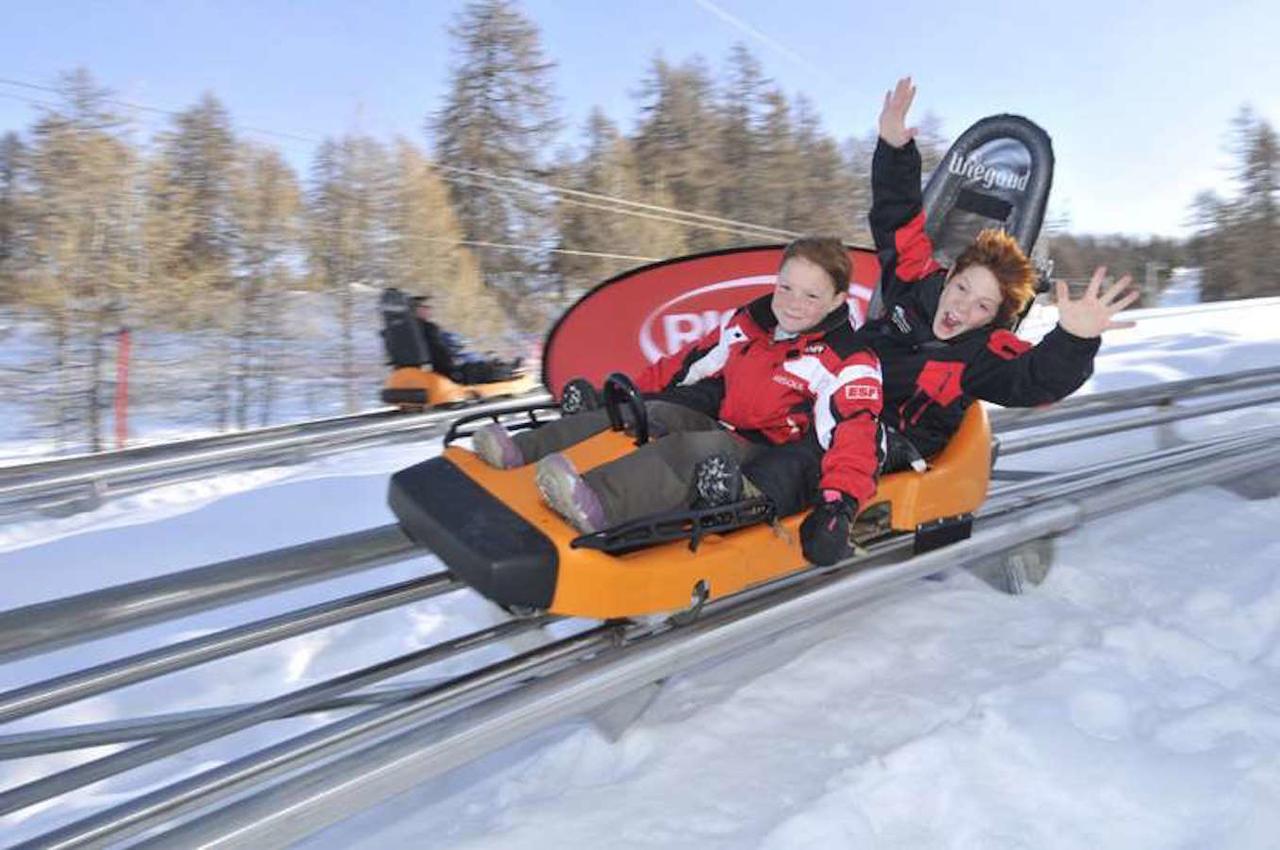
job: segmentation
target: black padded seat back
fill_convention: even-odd
[[[996,115],[979,120],[957,139],[928,180],[923,197],[927,233],[933,243],[935,259],[947,268],[984,228],[1002,229],[1014,237],[1024,252],[1029,255],[1041,228],[1052,182],[1054,159],[1050,137],[1043,129],[1024,117],[1012,115]]]
[[[431,362],[429,351],[419,321],[415,315],[413,302],[405,293],[395,288],[388,288],[383,291],[380,302],[384,325],[382,333],[388,362],[395,367],[418,367],[429,366]]]

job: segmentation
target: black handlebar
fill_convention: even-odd
[[[649,430],[646,407],[640,392],[631,379],[625,373],[613,372],[605,380],[602,388],[605,407],[613,430],[618,431],[624,430],[625,424],[622,416],[621,405],[624,401],[629,406],[634,422],[635,445],[640,446],[649,441]]]

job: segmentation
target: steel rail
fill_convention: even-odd
[[[344,427],[401,415],[396,408],[382,408],[353,414],[287,423],[267,427],[226,432],[165,442],[149,443],[126,448],[53,457],[25,463],[0,466],[0,482],[7,483],[49,475],[145,460],[167,455],[185,453],[226,444],[250,442],[257,440]]]
[[[99,455],[85,455],[0,469],[0,509],[10,510],[57,503],[70,510],[94,508],[106,493],[120,494],[160,480],[173,480],[237,466],[287,462],[363,444],[384,442],[438,432],[458,413],[455,409],[412,416],[389,415],[382,411],[208,437]],[[1160,405],[1191,398],[1280,382],[1280,367],[1266,367],[1069,399],[1046,409],[992,411],[992,423],[997,431],[1035,427],[1140,405]],[[467,411],[499,415],[526,404],[551,401],[546,392],[472,407]]]
[[[994,489],[977,517],[980,521],[998,518],[1013,509],[1076,493],[1148,472],[1156,472],[1173,462],[1184,463],[1209,459],[1233,452],[1250,451],[1280,438],[1280,425],[1252,430],[1225,440],[1191,444],[1144,453],[1118,462],[1106,462],[1043,476],[1032,481],[1004,485]],[[256,632],[259,624],[252,624],[122,660],[0,695],[0,723],[174,669],[187,659],[187,666],[240,650],[223,646],[243,634]],[[93,746],[152,738],[233,710],[235,706],[154,718],[150,722],[122,721],[115,724],[95,724],[87,730],[51,730],[0,738],[0,759],[85,746]],[[345,619],[361,615],[352,611],[342,617],[345,599],[315,607],[331,610],[331,616]],[[265,624],[278,622],[287,627],[294,618],[303,618],[305,611],[273,618]],[[186,646],[210,645],[217,655],[196,654]],[[879,545],[868,548],[868,556],[877,556],[888,550]],[[448,581],[443,574],[419,581]],[[155,669],[168,658],[174,666]],[[264,636],[252,645],[269,642],[272,638]],[[352,597],[381,595],[387,590]],[[307,623],[299,623],[296,631],[306,630]],[[103,680],[112,675],[115,685]],[[453,582],[443,590],[460,586]],[[134,673],[135,664],[144,668]]]
[[[250,573],[263,583],[259,589],[244,595],[257,595],[282,588],[264,579],[295,559],[324,560],[332,552],[347,563],[345,569],[362,569],[384,563],[412,547],[394,525],[377,529],[238,560],[26,608],[0,613],[0,662],[82,639],[97,637],[207,607],[191,605],[209,591],[203,584],[216,574],[224,574],[239,586],[236,576]],[[1150,412],[1071,429],[1059,428],[1044,434],[1016,434],[1000,437],[1000,453],[1005,455],[1209,414],[1246,406],[1280,401],[1280,393],[1263,392],[1219,402]],[[370,561],[364,561],[366,543],[359,535],[370,535],[378,541],[368,545]],[[387,547],[382,535],[391,537],[390,552],[377,552]],[[158,599],[167,602],[167,611],[154,601]],[[1090,410],[1082,417],[1098,415],[1100,411]],[[102,610],[123,612],[114,617]],[[85,628],[86,622],[99,624]]]
[[[253,703],[235,703],[204,708],[53,728],[38,729],[0,735],[0,761],[95,747],[135,742],[182,731],[195,725],[247,707]],[[336,697],[290,715],[289,717],[396,702],[440,684],[439,679],[406,684],[377,686],[367,691]]]
[[[579,662],[618,643],[625,626],[611,622],[464,675],[444,684],[419,691],[413,698],[360,713],[187,778],[14,847],[53,849],[57,848],[117,846],[120,841],[170,819],[207,806],[266,779],[394,733],[399,729],[455,712],[507,690],[521,680],[550,674],[568,664]]]
[[[1013,504],[1024,504],[1079,492],[1087,488],[1125,481],[1137,475],[1158,472],[1170,463],[1214,458],[1225,454],[1246,452],[1265,447],[1280,439],[1280,423],[1272,425],[1259,426],[1226,438],[1182,444],[1151,451],[1120,460],[1108,460],[1055,473],[1050,473],[1028,480],[1008,483],[992,490],[980,512],[981,516],[993,515]]]
[[[184,730],[192,726],[246,707],[241,704],[216,707],[54,729],[35,730],[0,736],[0,760],[39,755],[52,752],[144,740]],[[316,705],[306,712],[324,711],[368,703],[390,702],[400,700],[408,688],[395,688],[387,690],[336,698]],[[894,537],[868,545],[859,564],[874,565],[891,556],[900,555],[910,550],[911,540],[907,537]],[[744,590],[734,596],[732,600],[742,600],[759,593],[766,593],[793,581],[803,580],[814,571],[813,567]],[[707,604],[705,610],[713,610],[729,600],[717,600]]]
[[[351,595],[122,658],[0,693],[0,725],[14,720],[122,687],[343,622],[437,596],[465,586],[444,571],[433,575]]]
[[[0,661],[11,661],[234,602],[400,561],[414,551],[414,545],[396,524],[387,525],[264,553],[259,553],[192,569],[0,612]]]
[[[608,671],[626,667],[632,647],[646,647],[643,631],[626,646],[475,708],[447,720],[443,729],[422,724],[247,799],[236,802],[142,845],[149,847],[219,846],[234,847],[281,846],[421,781],[513,741],[545,725],[599,705],[694,664],[773,634],[758,625],[757,618],[773,619],[776,611],[795,602],[786,595],[825,592],[812,579],[785,587],[779,594],[763,594],[721,614],[709,605],[702,620],[678,632],[668,650],[674,659],[637,677]],[[1179,487],[1205,483],[1269,464],[1280,464],[1280,443],[1259,432],[1216,459],[1188,449],[1164,451],[1165,472],[1115,487],[1085,503],[1059,497],[1047,504],[1013,505],[999,511],[1004,521],[982,519],[972,539],[907,561],[850,573],[836,571],[832,580],[864,588],[840,605],[852,604],[869,593],[1048,534],[1063,532],[1088,518]],[[42,836],[30,846],[63,847],[104,846],[100,843],[152,828],[182,812],[209,805],[214,801],[191,785],[210,787],[197,778],[152,793],[140,809],[137,800]],[[702,652],[685,644],[723,617],[752,619],[753,623],[732,640]],[[834,611],[815,610],[807,606],[781,628],[823,618]],[[407,723],[413,715],[413,702],[367,712],[371,717],[392,710]],[[593,669],[618,685],[614,690],[591,679]],[[253,780],[251,771],[240,773],[236,789]],[[1076,481],[1078,490],[1096,490],[1088,481]],[[527,711],[521,707],[540,700],[545,706]],[[290,811],[294,818],[278,818],[281,805]],[[245,756],[247,769],[259,754]],[[828,579],[820,575],[815,580],[824,586]]]
[[[175,455],[192,454],[206,449],[231,444],[249,444],[285,436],[323,436],[328,432],[405,416],[395,408],[380,408],[353,414],[336,416],[106,451],[51,458],[25,463],[0,466],[0,486],[47,476],[82,471],[91,473],[97,468],[127,467],[131,463]],[[1264,367],[1254,369],[1068,398],[1045,409],[999,409],[992,412],[993,425],[1003,428],[1037,425],[1084,407],[1162,403],[1219,391],[1218,387],[1226,385],[1242,388],[1280,381],[1280,367]],[[416,423],[423,431],[435,428],[440,417],[458,413],[453,410],[417,415]],[[549,400],[549,395],[543,393],[526,397],[529,402]],[[486,404],[467,408],[467,412],[484,412]]]
[[[1026,507],[1057,499],[1087,495],[1092,500],[1092,490],[1125,483],[1142,475],[1162,476],[1171,467],[1197,463],[1216,462],[1225,457],[1248,455],[1264,458],[1273,445],[1280,444],[1280,425],[1258,428],[1230,439],[1185,445],[1158,450],[1136,457],[1129,463],[1099,463],[1082,470],[1071,470],[1024,482],[1013,483],[992,492],[980,515],[984,517],[999,517]],[[1257,471],[1244,468],[1241,472]]]
[[[400,594],[430,595],[460,586],[442,574],[401,587],[372,591],[208,635],[179,644],[128,657],[0,694],[0,724],[110,690],[307,631],[404,603]],[[1024,492],[1042,492],[1052,484],[1100,474],[1116,481],[1146,470],[1152,463],[1191,450],[1210,456],[1228,450],[1245,437],[1238,434],[1233,440],[1177,448],[1126,459],[1123,464],[1111,463],[1044,476],[1033,482],[1004,485],[993,490],[985,510],[979,515],[989,515],[994,506]]]
[[[1238,409],[1280,403],[1280,389],[1268,389],[1220,401],[1160,409],[1146,413],[1124,416],[1091,425],[1077,425],[1071,428],[1046,429],[1029,434],[1000,435],[999,439],[1000,451],[1002,456],[1131,430]]]
[[[267,721],[278,719],[331,698],[445,659],[462,651],[473,649],[535,629],[556,618],[544,616],[521,620],[510,620],[417,650],[269,699],[170,736],[160,738],[84,763],[65,771],[38,779],[0,792],[0,817],[162,758]]]
[[[1211,483],[1261,465],[1280,464],[1280,443],[1246,454],[1233,454],[1212,461],[1181,464],[1164,474],[1103,489],[1088,500],[1061,499],[1014,512],[1005,521],[977,526],[971,538],[887,567],[836,573],[836,579],[780,601],[765,601],[681,628],[638,640],[434,723],[426,723],[298,774],[260,792],[201,815],[137,845],[148,849],[201,847],[210,850],[281,848],[432,778],[523,739],[551,725],[582,714],[694,666],[766,640],[782,632],[836,616],[891,588],[949,567],[997,554],[1033,539],[1065,532],[1094,517],[1109,514],[1178,488]]]
[[[102,466],[0,484],[0,507],[23,506],[69,494],[89,492],[99,496],[110,490],[115,492],[134,484],[152,484],[158,479],[175,480],[184,475],[206,472],[210,469],[227,469],[239,464],[261,465],[282,459],[295,463],[302,457],[351,448],[355,444],[363,445],[419,436],[444,430],[458,414],[455,409],[405,417],[395,417],[313,434],[285,434],[258,440],[209,445],[194,449],[155,457],[110,462]],[[550,399],[546,393],[477,406],[467,411],[499,416],[532,403]],[[0,469],[0,483],[9,476]]]
[[[989,411],[992,427],[1002,432],[1024,428],[1039,427],[1092,415],[1128,410],[1138,406],[1153,406],[1171,404],[1189,399],[1280,383],[1280,366],[1273,366],[1123,389],[1067,398],[1044,408],[997,408]]]

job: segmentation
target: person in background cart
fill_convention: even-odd
[[[520,357],[510,362],[495,358],[484,358],[468,351],[460,337],[441,328],[433,319],[429,299],[422,296],[413,297],[414,312],[426,342],[433,370],[461,384],[493,383],[514,378],[522,363]]]

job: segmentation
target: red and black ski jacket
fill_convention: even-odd
[[[879,354],[885,391],[882,421],[905,435],[926,458],[939,452],[958,428],[964,412],[976,398],[1011,407],[1035,406],[1060,400],[1080,387],[1091,375],[1100,340],[1076,337],[1057,325],[1034,347],[1007,328],[987,326],[942,342],[934,336],[931,328],[947,273],[934,258],[932,243],[925,231],[921,186],[921,159],[914,141],[898,149],[879,139],[873,160],[870,224],[882,269],[881,285],[885,314],[861,327],[857,335]]]
[[[655,362],[636,378],[640,390],[701,410],[754,441],[777,446],[814,438],[822,451],[820,487],[838,490],[865,504],[874,491],[879,460],[876,435],[882,388],[877,355],[856,341],[847,305],[841,305],[810,331],[789,339],[775,339],[777,321],[771,308],[771,296],[764,296],[735,311],[720,327],[675,354]]]

